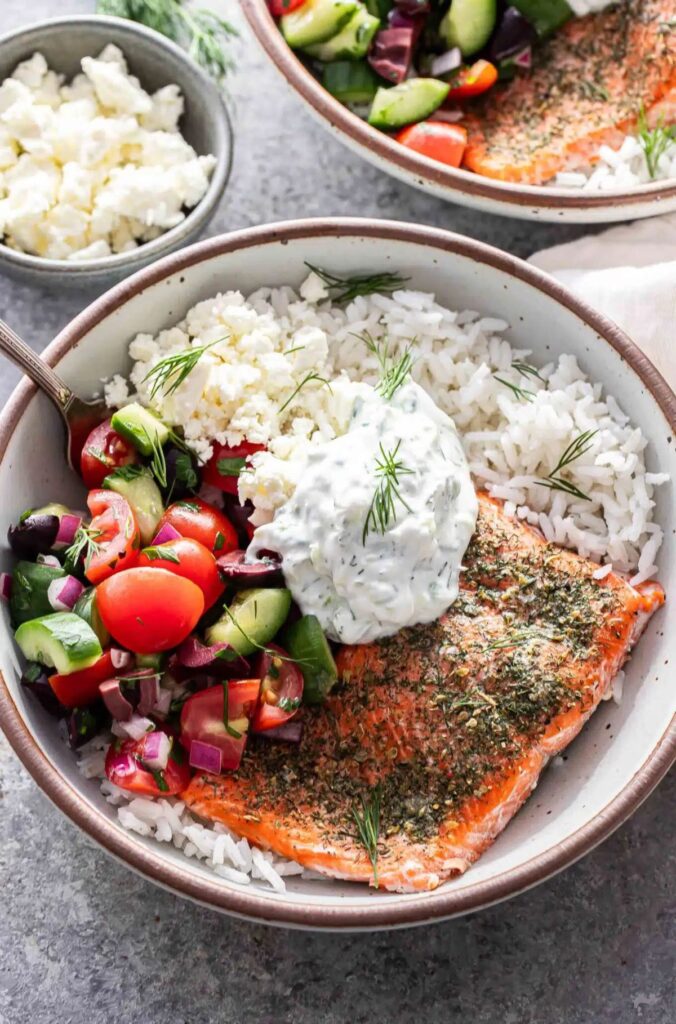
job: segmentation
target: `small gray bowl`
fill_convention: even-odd
[[[211,219],[227,183],[232,165],[233,137],[230,120],[218,89],[182,49],[162,35],[136,23],[118,18],[92,15],[55,18],[0,36],[0,82],[8,77],[19,63],[38,51],[44,55],[51,68],[71,78],[81,70],[80,59],[88,55],[95,56],[109,43],[115,43],[123,52],[133,73],[149,93],[171,82],[178,85],[185,99],[185,109],[180,125],[182,133],[199,155],[213,154],[217,160],[206,194],[180,224],[133,251],[93,260],[61,260],[44,258],[15,250],[0,242],[0,267],[8,273],[34,284],[67,287],[107,286],[161,257],[197,239]]]

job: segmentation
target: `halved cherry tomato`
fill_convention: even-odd
[[[181,643],[195,627],[204,610],[204,596],[199,587],[191,581],[164,569],[139,567],[117,573],[104,581],[97,589],[96,596],[98,611],[106,628],[120,645],[136,653],[151,654],[169,649]]]
[[[294,716],[300,706],[303,692],[303,675],[298,667],[284,650],[276,645],[270,644],[260,659],[261,684],[260,699],[252,723],[252,732],[261,732],[280,725]]]
[[[99,698],[99,684],[115,675],[110,652],[106,651],[94,664],[87,668],[66,675],[62,674],[55,674],[49,677],[49,683],[55,695],[61,704],[68,708],[81,707],[91,704]]]
[[[222,770],[236,770],[239,766],[246,743],[250,720],[254,712],[258,698],[261,684],[259,679],[225,680],[222,685],[214,686],[193,695],[183,705],[180,722],[180,742],[189,751],[193,739],[218,747],[222,756]],[[227,714],[224,708],[227,697]]]
[[[430,121],[424,121],[406,127],[395,136],[396,140],[405,146],[431,159],[456,167],[460,166],[467,143],[467,131],[459,125]]]
[[[112,428],[110,418],[94,428],[87,437],[80,456],[80,472],[85,485],[89,488],[100,487],[105,477],[118,467],[139,462],[139,457],[135,448]]]
[[[270,11],[273,17],[280,17],[291,12],[301,6],[306,0],[268,0]]]
[[[470,67],[462,67],[451,81],[451,87],[445,102],[445,106],[457,100],[469,99],[485,92],[493,86],[498,78],[498,69],[491,63],[483,59],[477,61]]]
[[[125,498],[113,491],[99,489],[90,491],[87,500],[88,507],[93,516],[89,529],[90,535],[93,542],[93,552],[86,562],[85,573],[90,582],[97,584],[114,573],[131,567],[137,563],[139,555],[140,534],[134,513]]]
[[[205,609],[211,607],[224,591],[225,586],[221,581],[214,555],[204,545],[189,537],[182,537],[163,544],[146,548],[141,551],[138,563],[139,567],[161,568],[192,581],[202,590],[204,597]]]
[[[237,532],[225,515],[198,497],[191,497],[174,503],[167,508],[158,526],[158,532],[164,524],[170,524],[184,537],[189,537],[199,542],[218,556],[238,548]]]
[[[140,740],[117,740],[112,743],[107,752],[105,763],[105,772],[109,781],[122,788],[141,795],[156,796],[170,796],[178,794],[186,788],[192,775],[186,756],[177,747],[174,741],[167,765],[164,769],[150,769],[143,763],[144,737]]]
[[[222,444],[213,444],[214,451],[209,461],[204,467],[202,473],[203,482],[232,494],[238,494],[238,481],[239,475],[249,457],[256,452],[266,450],[264,445],[245,441],[237,446],[230,446]]]

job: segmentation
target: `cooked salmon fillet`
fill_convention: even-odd
[[[600,145],[619,146],[627,133],[634,129],[642,104],[653,124],[661,111],[669,124],[676,94],[676,6],[673,0],[626,0],[598,14],[571,20],[541,46],[535,48],[532,73],[492,90],[473,110],[465,122],[469,135],[463,166],[482,175],[507,181],[542,185],[560,171],[576,169],[595,163]]]
[[[183,798],[198,815],[223,823],[255,843],[333,877],[373,883],[375,866],[379,886],[396,891],[428,890],[467,868],[491,844],[532,791],[546,762],[568,745],[597,706],[653,611],[663,603],[665,593],[656,582],[634,588],[614,573],[595,581],[593,563],[545,542],[538,532],[503,515],[501,505],[482,494],[476,531],[465,556],[460,597],[438,622],[410,628],[378,643],[342,648],[337,659],[342,679],[322,706],[303,709],[304,731],[300,746],[253,740],[237,773],[225,776],[195,775]],[[374,798],[381,804],[377,850],[371,858],[359,837],[354,811],[373,807]]]

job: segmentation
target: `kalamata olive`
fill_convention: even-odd
[[[58,515],[44,514],[30,514],[20,520],[18,524],[10,526],[8,532],[8,541],[12,549],[19,557],[32,560],[39,554],[46,554],[51,550],[57,536],[60,521]]]
[[[251,501],[247,500],[241,504],[237,496],[224,492],[222,496],[223,502],[223,509],[226,515],[238,533],[238,540],[243,549],[247,546],[253,532],[253,529],[249,522],[249,518],[254,511],[254,507]]]
[[[78,748],[96,736],[101,729],[107,717],[105,710],[102,704],[98,702],[83,708],[74,708],[64,720],[64,728],[69,746],[74,750]]]
[[[536,34],[532,25],[521,13],[517,8],[511,6],[506,9],[490,43],[490,56],[493,61],[500,61],[516,54],[523,50],[534,41]]]
[[[187,452],[176,446],[170,446],[165,449],[165,456],[167,471],[167,493],[171,495],[172,500],[177,500],[198,489],[200,484],[200,477],[196,459],[191,453]]]
[[[242,550],[236,550],[218,558],[217,563],[221,577],[225,582],[235,586],[258,587],[283,585],[283,577],[280,560],[271,556],[252,562],[245,562],[246,552]]]
[[[177,652],[177,658],[180,665],[191,670],[208,670],[212,674],[220,678],[247,678],[251,672],[251,667],[248,661],[236,653],[234,649],[223,643],[205,645],[196,636],[191,636],[182,642]]]
[[[26,667],[21,678],[21,683],[24,687],[32,692],[43,707],[50,715],[60,716],[64,710],[54,693],[49,683],[47,675],[42,666],[34,662],[29,662]]]

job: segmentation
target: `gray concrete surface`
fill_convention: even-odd
[[[379,1024],[406,1022],[486,1024],[672,1024],[676,1018],[674,994],[674,866],[674,778],[669,779],[622,829],[575,867],[518,899],[470,917],[425,929],[357,936],[283,932],[232,920],[188,904],[134,876],[87,842],[46,800],[0,738],[0,889],[0,1023],[5,1024],[187,1024],[292,1022],[298,1024]],[[445,205],[376,172],[330,140],[286,90],[245,33],[238,57],[240,71],[232,86],[237,125],[237,154],[232,182],[211,231],[215,232],[298,216],[340,214],[379,216],[439,225],[470,234],[522,255],[576,231],[497,219]],[[39,350],[93,296],[53,294],[0,279],[0,312]],[[47,16],[92,10],[94,0],[1,0],[0,31]],[[4,402],[19,376],[4,364],[0,370],[0,399]],[[221,0],[220,5],[236,15],[236,0]]]

